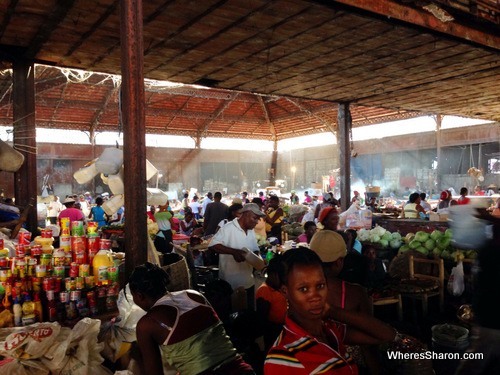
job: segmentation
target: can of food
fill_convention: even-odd
[[[77,263],[78,264],[82,264],[87,263],[87,253],[85,249],[80,249],[78,250],[73,250],[73,262]]]
[[[9,264],[9,261],[7,257],[0,257],[0,268],[7,268]]]
[[[65,265],[69,267],[71,264],[73,260],[72,257],[72,253],[70,252],[65,252]]]
[[[79,264],[79,274],[78,276],[82,277],[86,277],[90,275],[90,265],[88,264]]]
[[[39,259],[42,253],[42,246],[40,245],[33,245],[31,248],[30,252],[31,256]]]
[[[38,277],[32,277],[31,280],[32,288],[35,293],[37,293],[41,291],[41,287],[42,281],[41,281],[42,279]]]
[[[82,236],[85,234],[84,231],[83,221],[72,221],[71,224],[71,235],[74,236]]]
[[[0,269],[0,282],[5,282],[9,279],[8,278],[12,276],[12,273],[10,269]]]
[[[47,270],[47,266],[42,264],[39,264],[35,266],[35,273],[37,278],[42,278],[46,276]]]
[[[95,253],[99,251],[100,243],[100,238],[97,236],[88,236],[87,239],[87,248],[89,252],[94,251]]]
[[[0,249],[3,249],[4,247],[4,239],[2,238],[0,238]]]
[[[107,268],[107,278],[112,282],[118,282],[118,268],[114,266],[111,266]]]
[[[84,289],[85,286],[84,279],[83,277],[76,277],[75,280],[76,285],[76,289],[79,290]]]
[[[64,278],[66,275],[66,268],[64,265],[60,265],[58,266],[54,266],[53,269],[53,273],[52,271],[53,276],[58,277]]]
[[[47,254],[45,253],[41,255],[40,260],[40,264],[42,265],[46,265],[48,268],[52,263],[52,254]]]
[[[22,231],[24,232],[19,232],[18,237],[18,244],[23,245],[29,245],[31,241],[31,233],[26,231]]]
[[[23,258],[21,257],[25,257],[26,254],[25,245],[20,243],[19,244],[15,246],[15,251],[16,257]]]
[[[72,262],[70,265],[69,272],[69,276],[70,278],[74,278],[78,277],[79,273],[79,264],[75,262]]]
[[[19,278],[24,278],[26,275],[27,268],[26,266],[26,262],[24,258],[16,258],[15,265],[17,272]]]
[[[64,251],[65,252],[70,252],[71,250],[71,237],[69,236],[61,236],[59,240],[60,242],[60,249]]]
[[[79,301],[81,298],[81,291],[79,290],[74,290],[70,292],[70,300],[73,301]]]
[[[65,252],[60,249],[58,250],[56,250],[53,254],[53,256],[52,260],[53,266],[64,266],[65,264]]]
[[[106,297],[107,293],[107,288],[102,286],[97,288],[97,298],[101,298]]]
[[[61,229],[60,234],[61,237],[68,236],[69,238],[70,234],[70,219],[66,217],[64,217],[60,219],[60,220]]]
[[[52,229],[46,228],[41,230],[41,237],[44,238],[51,238],[53,237],[53,233]]]
[[[76,290],[76,282],[75,280],[68,277],[69,278],[65,278],[65,287],[66,291],[71,291]]]
[[[53,290],[52,291],[56,290],[55,289],[55,283],[56,279],[53,277],[45,277],[42,283],[43,289],[45,292]]]
[[[97,282],[100,283],[106,282],[108,279],[108,267],[106,266],[100,266],[102,267],[98,267],[97,272],[98,270],[97,278]]]
[[[85,283],[85,287],[89,289],[93,288],[95,285],[95,280],[94,276],[85,276],[84,279]]]
[[[69,302],[69,292],[63,291],[59,293],[59,298],[61,303],[65,303]]]
[[[87,235],[90,237],[94,236],[98,236],[98,223],[94,221],[91,221],[87,222]]]
[[[84,252],[86,249],[86,237],[82,236],[72,236],[71,239],[71,249],[73,253],[78,252]]]

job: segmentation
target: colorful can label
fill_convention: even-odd
[[[15,251],[16,257],[20,257],[19,258],[25,257],[26,253],[25,244],[23,244],[19,243],[19,244],[15,246]]]
[[[43,289],[45,292],[50,291],[55,291],[55,283],[56,279],[53,277],[45,277],[43,280]]]
[[[69,276],[70,278],[74,278],[78,277],[79,273],[79,264],[75,262],[72,262],[70,266],[69,272]]]
[[[31,279],[33,291],[36,293],[41,291],[41,289],[42,279],[38,277],[32,277],[32,279]]]
[[[112,245],[112,240],[110,239],[103,239],[101,238],[99,242],[100,242],[100,250],[104,249],[105,250],[110,250]]]
[[[41,237],[44,238],[51,238],[53,237],[53,233],[52,229],[46,228],[41,230]]]
[[[12,273],[10,269],[0,269],[0,282],[6,282],[9,277],[11,277]]]
[[[52,264],[52,254],[42,254],[40,260],[40,264],[42,264],[48,266]]]
[[[61,236],[60,239],[60,249],[61,249],[66,252],[70,252],[71,250],[71,237],[69,236]]]
[[[114,282],[118,282],[118,268],[114,266],[112,266],[107,268],[108,276],[107,276],[110,281]]]
[[[31,248],[30,252],[32,257],[40,257],[42,253],[42,246],[40,245],[33,245]]]
[[[46,276],[47,268],[47,266],[45,265],[40,264],[35,266],[35,273],[37,278],[42,278]]]
[[[85,286],[84,279],[83,277],[76,277],[75,280],[76,285],[76,289],[79,290],[84,289]]]
[[[98,282],[102,282],[108,280],[108,267],[106,266],[100,266],[102,267],[98,267],[98,271],[97,280]]]
[[[24,232],[19,232],[18,237],[18,244],[23,245],[29,245],[31,241],[31,233],[26,231],[22,231]]]
[[[53,276],[58,277],[64,278],[66,274],[66,269],[64,265],[53,266]]]
[[[0,268],[4,268],[8,267],[9,261],[7,257],[0,257]]]
[[[90,275],[90,265],[88,264],[79,264],[79,274],[78,276],[82,277],[86,277]]]
[[[83,221],[75,221],[71,222],[71,235],[74,236],[82,236],[85,234],[84,231]]]
[[[70,219],[66,217],[64,217],[60,219],[61,231],[60,235],[61,237],[68,236],[69,238],[70,234]]]
[[[65,287],[66,291],[71,291],[76,290],[76,282],[75,280],[68,277],[69,278],[65,278]]]

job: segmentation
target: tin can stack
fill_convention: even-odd
[[[116,304],[119,288],[118,278],[120,261],[113,261],[110,240],[100,238],[96,223],[90,222],[85,228],[82,222],[71,222],[61,219],[61,234],[58,248],[53,247],[54,239],[50,230],[44,230],[32,242],[30,232],[21,232],[13,256],[9,258],[9,251],[3,248],[3,240],[0,240],[0,306],[12,313],[13,323],[20,325],[25,325],[40,321],[57,321],[61,323],[69,322],[89,316],[93,316],[117,310]],[[25,317],[23,311],[30,315]],[[103,254],[106,260],[103,264]],[[13,318],[16,310],[16,319]]]

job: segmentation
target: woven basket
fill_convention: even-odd
[[[191,279],[188,267],[185,258],[178,254],[172,253],[167,255],[169,256],[164,258],[164,262],[170,263],[163,266],[162,268],[166,270],[170,277],[170,281],[168,285],[168,289],[170,292],[183,290],[191,288]]]

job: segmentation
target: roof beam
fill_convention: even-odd
[[[275,143],[277,139],[277,136],[275,128],[269,116],[269,112],[266,105],[261,95],[257,96],[259,102],[262,108],[265,119],[270,129],[270,131],[272,135],[272,139]]]
[[[289,101],[311,117],[315,118],[323,125],[335,135],[336,135],[336,130],[335,126],[330,123],[317,114],[313,113],[310,109],[306,108],[301,101],[297,99],[287,98],[285,98]]]
[[[500,36],[480,30],[469,25],[461,24],[454,20],[448,22],[444,22],[440,20],[432,14],[424,10],[420,10],[389,0],[380,0],[376,1],[368,0],[334,0],[335,3],[339,3],[363,10],[423,27],[485,46],[500,50]]]

